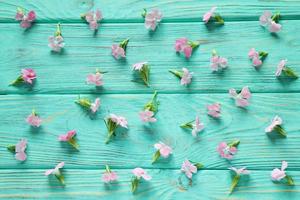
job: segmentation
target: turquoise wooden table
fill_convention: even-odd
[[[0,71],[0,198],[9,199],[141,199],[300,199],[300,117],[300,80],[277,79],[274,75],[278,61],[286,58],[294,70],[300,73],[300,42],[299,38],[300,16],[300,0],[254,1],[238,0],[208,1],[186,0],[182,1],[160,0],[147,1],[127,0],[53,0],[49,1],[31,0],[0,0]],[[127,117],[129,124],[129,130],[115,137],[111,143],[105,144],[107,132],[103,119],[110,113],[114,113]],[[283,30],[274,36],[259,25],[258,19],[264,10],[280,11]],[[151,125],[143,124],[137,114],[151,97],[156,89],[160,103],[156,123]],[[162,22],[153,34],[145,29],[141,15],[143,8],[151,9],[157,7],[164,14]],[[174,42],[181,37],[187,37],[192,40],[198,40],[202,43],[189,60],[174,52]],[[228,94],[228,89],[233,88],[239,89],[248,85],[253,95],[250,106],[245,109],[237,108]],[[14,19],[17,5],[37,12],[37,23],[25,32]],[[38,76],[33,88],[7,86],[25,67],[34,68]],[[289,161],[288,174],[294,177],[295,186],[273,183],[270,178],[270,171],[281,166],[283,160]],[[146,60],[151,67],[149,88],[140,83],[133,82],[132,64]],[[215,149],[221,141],[229,141],[236,138],[241,141],[234,159],[230,162],[219,157]],[[104,17],[97,35],[93,33],[80,18],[80,14],[98,8],[102,11]],[[287,138],[270,138],[263,131],[277,113],[281,116],[288,134]],[[62,54],[53,54],[48,47],[48,36],[52,35],[60,21],[66,45]],[[91,117],[74,102],[79,96],[93,99],[100,96],[102,104],[97,116]],[[154,178],[150,181],[141,183],[137,192],[133,195],[130,188],[131,170],[136,167],[143,167]],[[231,180],[230,166],[245,167],[251,171],[249,178],[240,182],[233,194],[228,194]],[[172,146],[173,154],[170,159],[151,164],[152,155],[156,152],[152,145],[160,140]],[[180,171],[181,165],[186,158],[203,163],[204,167],[194,177],[191,185]],[[214,5],[218,5],[218,12],[225,18],[225,25],[220,27],[203,25],[202,15]],[[211,73],[209,60],[213,48],[223,56],[228,58],[229,68],[222,73]],[[20,162],[6,149],[7,145],[16,143],[22,138],[28,138],[27,161]],[[194,118],[197,113],[205,125],[205,130],[196,138],[178,126]],[[260,70],[254,70],[246,54],[253,47],[270,53]],[[130,37],[126,60],[118,61],[111,56],[111,44]],[[178,80],[167,70],[188,67],[194,74],[192,84],[188,87],[181,86]],[[72,129],[76,129],[80,152],[57,141],[58,135]],[[85,84],[86,75],[94,72],[96,68],[109,72],[104,75],[105,86],[101,89]],[[53,168],[60,160],[65,162],[64,172],[66,185],[62,186],[55,178],[44,176],[45,170]],[[35,108],[44,120],[42,127],[37,130],[29,127],[24,118]],[[120,175],[119,181],[109,185],[103,184],[101,177],[107,164]],[[222,103],[222,116],[220,120],[215,120],[206,115],[206,105],[215,102]]]

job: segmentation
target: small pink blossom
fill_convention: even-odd
[[[154,115],[155,113],[151,111],[147,110],[146,110],[144,111],[143,111],[139,113],[140,119],[144,122],[156,122],[157,120],[158,119],[154,118]]]
[[[228,168],[236,173],[236,175],[240,176],[241,175],[245,175],[250,174],[250,171],[246,170],[246,167],[243,167],[239,169],[234,167],[232,167]]]
[[[30,125],[34,127],[39,127],[41,125],[42,121],[42,120],[39,116],[34,113],[36,112],[33,112],[33,113],[29,115],[26,119],[26,122]]]
[[[271,25],[270,23],[268,30],[269,28],[269,31],[273,33],[274,32],[279,32],[281,29],[281,25],[273,21],[272,20]]]
[[[141,177],[145,180],[148,181],[152,179],[153,178],[149,175],[147,173],[144,169],[140,168],[136,168],[132,170],[132,172],[136,178],[140,179]]]
[[[65,45],[63,37],[60,35],[56,36],[50,36],[49,38],[49,42],[48,46],[52,49],[52,51],[56,52],[60,52],[61,50]]]
[[[258,57],[259,56],[259,52],[258,52],[253,48],[251,48],[248,54],[248,57],[251,59],[255,58],[253,57]]]
[[[186,38],[180,38],[176,40],[175,44],[175,48],[176,52],[181,52],[182,50],[183,52],[184,46],[185,48],[188,43],[188,39]]]
[[[264,13],[260,16],[259,21],[260,19],[260,25],[266,27],[267,27],[270,32],[279,32],[281,29],[281,25],[275,22],[272,18],[272,13],[269,11],[264,11]]]
[[[21,139],[21,141],[16,144],[15,149],[15,158],[20,161],[25,161],[27,157],[26,153],[25,152],[25,151],[27,147],[27,140],[25,139]]]
[[[106,183],[112,182],[117,180],[118,178],[117,173],[115,172],[104,172],[103,176],[102,177],[102,181]]]
[[[29,11],[27,15],[24,14],[24,10],[20,8],[18,8],[17,11],[15,18],[17,21],[21,21],[20,26],[23,28],[27,28],[31,27],[32,23],[35,21],[36,17],[36,15],[34,11]]]
[[[190,71],[186,68],[182,68],[183,74],[181,78],[181,85],[186,85],[190,84],[192,79],[192,74],[194,73],[188,72]]]
[[[31,84],[32,84],[33,80],[36,79],[36,74],[34,70],[29,68],[25,69],[23,69],[21,70],[22,74],[22,76],[21,74],[23,81],[24,79],[24,82]]]
[[[63,162],[61,162],[57,165],[56,166],[54,169],[47,170],[45,173],[45,176],[47,176],[51,174],[57,175],[61,173],[60,172],[59,170],[62,168],[63,168],[65,163]]]
[[[128,123],[126,119],[127,118],[121,117],[123,116],[118,116],[114,114],[110,114],[109,118],[118,125],[122,126],[120,127],[128,128]]]
[[[262,60],[259,59],[259,57],[254,57],[252,60],[252,65],[255,67],[261,66],[262,64]]]
[[[96,98],[93,104],[92,102],[90,108],[93,113],[97,112],[98,108],[99,110],[100,104],[100,98]]]
[[[210,117],[218,118],[220,117],[221,107],[222,106],[218,103],[213,103],[215,104],[207,105],[208,115],[212,116]]]
[[[192,133],[192,134],[195,138],[197,135],[197,133],[201,132],[204,128],[204,124],[200,122],[200,120],[198,116],[196,116],[195,123],[191,126],[193,126]]]
[[[133,69],[139,71],[141,71],[145,64],[146,65],[149,63],[145,62],[139,62],[141,63],[137,63],[133,65]]]
[[[116,59],[120,59],[121,57],[125,58],[126,57],[125,54],[125,50],[123,48],[116,44],[113,44],[111,48],[112,50],[112,54],[115,58]]]
[[[154,148],[158,150],[159,150],[161,156],[165,158],[169,157],[170,154],[172,154],[172,149],[171,147],[167,145],[162,142],[161,142],[154,144]]]
[[[218,145],[217,150],[219,154],[222,158],[231,159],[233,158],[233,155],[237,153],[237,148],[233,146],[230,147],[226,142],[222,142]]]
[[[212,71],[218,71],[221,67],[221,69],[225,69],[227,67],[228,61],[226,58],[221,57],[217,55],[213,55],[210,60],[211,63],[211,67]]]
[[[145,26],[147,29],[151,29],[153,31],[155,30],[158,24],[161,20],[162,19],[162,15],[161,11],[157,9],[154,9],[150,11],[151,12],[146,13],[145,18]]]
[[[76,130],[73,130],[69,131],[65,134],[64,135],[60,135],[58,139],[60,140],[58,141],[68,141],[72,139],[76,134]]]
[[[197,172],[197,167],[190,162],[190,161],[186,159],[183,163],[181,169],[182,172],[185,173],[185,174],[190,180],[192,177],[193,173],[196,174]]]
[[[102,20],[102,14],[100,10],[98,9],[94,12],[95,11],[90,11],[85,14],[85,19],[89,24],[91,30],[97,30],[99,26],[98,22]]]
[[[272,120],[270,125],[269,126],[265,128],[265,132],[268,133],[272,132],[276,126],[280,126],[282,123],[282,119],[278,116],[276,115]]]
[[[286,58],[285,60],[281,60],[278,65],[277,68],[275,75],[278,77],[279,76],[280,76],[283,70],[284,69],[287,62]]]
[[[108,183],[112,182],[117,181],[118,177],[116,172],[111,171],[111,170],[107,164],[106,166],[106,170],[103,174],[102,177],[102,181],[106,183]]]
[[[103,74],[99,72],[94,73],[96,74],[89,74],[86,79],[87,84],[94,84],[96,86],[102,86],[103,84]]]
[[[284,178],[286,177],[286,173],[285,170],[288,166],[288,163],[286,161],[282,161],[282,164],[281,169],[276,168],[272,170],[274,171],[271,172],[271,179],[274,181],[279,181]]]
[[[245,107],[249,105],[249,100],[251,97],[251,93],[248,87],[246,85],[245,88],[244,86],[239,94],[238,95],[235,89],[230,89],[229,92],[231,98],[235,99],[235,102],[236,106],[243,107]]]
[[[199,47],[199,43],[195,42],[188,41],[188,39],[186,38],[180,38],[176,40],[175,44],[175,48],[176,52],[182,52],[184,53],[186,58],[190,58],[192,54],[193,48],[197,47],[198,45]]]
[[[203,20],[205,23],[209,23],[208,22],[214,14],[215,11],[217,7],[212,7],[210,11],[209,11],[203,15]]]

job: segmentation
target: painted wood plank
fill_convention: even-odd
[[[299,80],[291,81],[284,79],[278,80],[274,75],[278,62],[282,59],[288,59],[288,64],[300,73],[300,63],[296,55],[299,54],[297,30],[300,21],[282,21],[283,29],[277,36],[271,35],[265,30],[259,26],[258,22],[232,22],[223,27],[212,30],[208,29],[201,23],[170,23],[162,24],[155,34],[151,35],[145,30],[142,24],[104,24],[98,34],[94,36],[85,24],[63,24],[63,32],[66,43],[65,51],[60,55],[51,53],[47,45],[47,39],[54,31],[56,27],[52,24],[38,24],[26,33],[15,24],[0,24],[1,30],[5,30],[0,36],[2,43],[2,50],[0,54],[0,64],[3,75],[0,81],[0,94],[7,94],[24,93],[22,94],[35,93],[75,94],[84,93],[142,93],[149,92],[155,89],[167,93],[180,93],[227,92],[230,87],[236,88],[248,85],[253,92],[299,92]],[[31,67],[35,69],[38,75],[38,81],[33,89],[8,87],[8,85],[20,72],[23,67]],[[194,53],[190,60],[186,60],[182,55],[176,55],[173,45],[176,39],[187,35],[191,40],[199,40],[204,43]],[[147,60],[151,66],[150,79],[151,88],[147,88],[141,83],[132,82],[134,78],[131,68],[132,64]],[[228,58],[230,67],[222,73],[212,73],[209,61],[212,49],[216,49],[220,55]],[[195,73],[193,82],[188,88],[181,86],[178,79],[167,71],[172,68],[180,69],[185,66]],[[260,70],[256,70],[252,67],[247,55],[251,46],[270,53]],[[130,38],[126,61],[115,60],[111,55],[110,47],[114,42],[118,42],[125,38]],[[109,72],[104,76],[105,84],[103,89],[97,90],[93,87],[85,84],[86,75],[95,72],[96,68]]]
[[[149,182],[141,182],[138,191],[133,195],[130,190],[130,186],[131,174],[130,170],[116,170],[119,176],[119,181],[108,186],[101,182],[101,175],[104,170],[70,170],[68,169],[63,171],[66,179],[66,186],[62,187],[55,178],[51,177],[47,178],[43,174],[45,170],[41,169],[24,169],[20,170],[0,170],[0,176],[1,180],[0,185],[1,190],[0,199],[32,199],[36,198],[59,199],[93,199],[97,198],[112,199],[160,199],[164,200],[175,199],[284,199],[296,199],[300,198],[300,189],[299,184],[293,187],[280,184],[274,184],[270,179],[270,171],[251,171],[249,178],[243,178],[233,194],[229,195],[228,190],[230,186],[231,176],[229,170],[203,170],[193,177],[193,182],[191,186],[184,176],[177,170],[148,170],[148,173],[152,175],[153,179]],[[287,171],[293,178],[297,184],[300,180],[300,171]]]
[[[77,95],[0,95],[0,103],[1,116],[0,123],[0,168],[50,168],[53,162],[68,161],[68,168],[93,169],[109,164],[116,168],[131,168],[138,165],[149,168],[179,168],[183,160],[187,158],[204,163],[205,167],[211,169],[227,169],[230,165],[247,166],[251,169],[265,169],[269,170],[283,160],[287,160],[290,164],[290,169],[300,170],[300,162],[297,150],[300,144],[299,135],[299,100],[300,94],[254,94],[249,109],[243,109],[237,108],[227,94],[159,94],[160,107],[157,116],[158,122],[152,125],[145,125],[138,119],[138,113],[151,96],[146,94],[102,95],[101,100],[103,105],[97,116],[91,118],[73,101],[77,99]],[[126,117],[129,122],[129,132],[121,130],[116,138],[109,144],[104,144],[107,134],[106,128],[103,119],[110,113],[114,113]],[[239,152],[231,163],[218,157],[216,148],[219,143],[224,140],[229,142],[234,139],[240,139]],[[284,121],[284,127],[288,133],[288,138],[268,137],[264,132],[265,128],[276,114],[280,115]],[[15,143],[21,138],[27,138],[29,142],[28,149],[28,160],[23,163],[15,160],[13,154],[7,151],[6,145]],[[173,156],[167,160],[161,160],[152,166],[151,162],[152,155],[156,152],[152,145],[158,141],[162,141],[172,146],[174,150]],[[178,126],[193,119],[197,113],[207,128],[197,138],[193,138],[190,131],[183,130]],[[68,146],[57,141],[58,135],[72,129],[78,130],[79,153]],[[45,122],[39,130],[31,129],[24,120],[34,107]],[[206,114],[205,105],[219,101],[222,105],[222,117],[220,121],[209,118]],[[92,98],[97,96],[86,96]]]
[[[188,0],[184,1],[157,0],[149,1],[144,0],[140,1],[132,0],[121,1],[117,0],[103,0],[99,1],[87,0],[52,0],[47,2],[43,2],[36,0],[27,1],[25,0],[2,0],[0,3],[0,20],[3,22],[14,22],[14,17],[17,6],[21,6],[27,9],[34,9],[37,13],[38,21],[43,22],[52,22],[56,21],[69,22],[81,22],[80,17],[79,19],[80,14],[92,9],[98,8],[102,10],[105,19],[104,22],[142,22],[141,13],[144,7],[149,9],[157,7],[160,8],[164,15],[164,22],[185,21],[201,21],[203,14],[209,10],[213,6],[217,5],[219,8],[218,10],[227,21],[234,20],[257,20],[259,15],[265,10],[278,11],[282,13],[284,19],[299,19],[300,0],[295,0],[263,1],[255,0],[251,1],[241,0],[229,0],[219,1],[215,0],[207,1]]]

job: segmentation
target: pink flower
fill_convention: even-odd
[[[260,57],[254,57],[252,60],[252,65],[255,67],[261,66],[262,65],[262,61],[258,58]]]
[[[281,60],[279,63],[275,74],[277,77],[280,76],[283,70],[284,69],[287,62],[286,58],[285,60]]]
[[[103,182],[108,183],[115,181],[118,179],[117,173],[112,171],[111,170],[107,164],[106,166],[106,170],[103,174],[102,179]]]
[[[58,139],[60,140],[58,141],[68,141],[72,139],[76,134],[76,130],[70,130],[72,131],[68,131],[65,135],[60,135]]]
[[[180,38],[176,40],[175,44],[175,48],[176,52],[180,52],[183,51],[184,47],[186,47],[187,43],[188,43],[188,39],[186,38]]]
[[[208,115],[212,116],[210,117],[218,118],[220,117],[221,107],[222,106],[218,103],[213,103],[215,104],[207,105],[208,113]]]
[[[181,169],[182,172],[185,173],[185,174],[190,180],[192,177],[193,173],[196,174],[197,172],[197,167],[190,162],[190,161],[186,159],[183,163]]]
[[[276,115],[272,120],[270,125],[269,126],[265,128],[265,132],[268,133],[272,132],[276,126],[280,126],[282,123],[282,119],[278,116]]]
[[[21,139],[21,141],[16,144],[15,149],[15,158],[20,161],[25,161],[27,157],[25,151],[27,147],[27,140],[25,139]]]
[[[186,38],[180,38],[176,40],[175,44],[175,48],[176,52],[182,52],[184,53],[186,58],[190,58],[193,50],[193,48],[195,48],[200,45],[199,44],[198,42],[187,41],[189,40]]]
[[[271,179],[274,181],[279,181],[284,178],[286,177],[286,173],[285,170],[288,166],[288,163],[286,161],[282,161],[282,164],[281,169],[276,168],[272,170],[274,171],[271,172]]]
[[[139,113],[140,119],[144,122],[155,122],[157,121],[155,117],[154,119],[154,112],[148,110],[144,110],[146,111],[143,111]]]
[[[101,21],[102,19],[102,14],[100,10],[98,9],[94,12],[95,11],[90,11],[85,14],[85,18],[86,20],[89,24],[91,30],[97,30],[99,25],[98,26],[98,21]]]
[[[158,9],[154,9],[150,11],[151,12],[146,13],[145,18],[145,26],[147,29],[151,29],[153,31],[155,30],[159,22],[160,22],[162,18],[162,14]]]
[[[24,81],[25,82],[31,84],[32,84],[32,82],[35,78],[36,80],[36,74],[34,70],[29,68],[25,69],[23,69],[21,70],[22,74],[22,78]]]
[[[260,25],[263,26],[268,27],[268,30],[271,32],[277,32],[281,30],[281,25],[275,22],[272,18],[272,13],[269,11],[263,11],[265,12],[261,15],[259,21],[260,19]]]
[[[89,74],[86,79],[87,84],[94,84],[96,86],[102,86],[103,84],[103,74],[99,73],[101,72],[97,72],[94,74]]]
[[[259,57],[259,52],[258,52],[253,48],[251,48],[248,54],[248,56],[251,60],[252,59],[256,57]]]
[[[181,78],[181,85],[186,85],[190,84],[192,79],[192,74],[194,73],[190,73],[188,69],[186,68],[182,68],[183,74]]]
[[[231,89],[230,88],[229,93],[231,97],[231,98],[235,99],[235,102],[236,106],[243,107],[245,107],[249,105],[249,100],[251,97],[251,93],[248,87],[246,85],[245,88],[244,86],[239,94],[238,95],[235,89]]]
[[[115,172],[104,172],[103,176],[102,177],[102,181],[106,183],[112,182],[117,180],[118,178],[117,173]]]
[[[123,48],[116,44],[113,44],[111,48],[112,48],[112,55],[116,58],[114,59],[119,59],[120,57],[124,57],[122,58],[126,57],[125,54],[125,50]]]
[[[225,69],[227,67],[227,63],[228,63],[227,59],[216,55],[213,55],[210,60],[211,64],[211,67],[212,71],[217,71],[220,69],[218,68]]]
[[[212,7],[210,11],[209,11],[203,15],[203,20],[205,23],[209,23],[208,22],[213,15],[217,7]]]
[[[281,29],[281,25],[273,21],[272,21],[270,25],[269,26],[269,31],[272,32],[279,32]]]
[[[170,154],[172,154],[172,149],[171,147],[167,145],[162,142],[161,142],[154,144],[154,148],[158,150],[159,150],[161,156],[165,158],[169,157]]]
[[[228,146],[226,142],[222,142],[218,145],[217,150],[219,154],[222,158],[231,159],[232,159],[234,154],[236,154],[237,150],[237,148],[233,146],[229,147],[231,146]]]
[[[56,52],[60,52],[61,50],[65,45],[63,37],[60,35],[56,36],[50,36],[49,38],[49,42],[48,46],[52,49],[52,51]]]
[[[121,117],[123,116],[118,116],[114,114],[110,114],[110,117],[109,117],[112,121],[118,125],[119,125],[124,128],[128,128],[128,123],[126,119],[127,118]]]
[[[243,167],[239,169],[234,167],[232,167],[228,168],[236,173],[236,175],[240,176],[241,175],[245,175],[250,174],[250,171],[246,170],[246,167]]]
[[[149,175],[147,173],[144,169],[140,168],[136,168],[132,170],[132,172],[137,179],[140,179],[141,177],[145,180],[148,181],[152,179],[153,178]]]
[[[100,98],[96,98],[93,104],[92,102],[90,108],[93,113],[97,112],[98,109],[100,105]]]
[[[133,69],[139,71],[141,71],[143,67],[143,66],[149,64],[146,62],[139,62],[141,63],[137,63],[133,65]]]
[[[192,134],[195,138],[197,135],[197,133],[201,132],[204,128],[204,124],[200,122],[200,120],[198,116],[197,116],[195,120],[195,123],[193,125]]]
[[[17,21],[21,21],[20,26],[23,28],[27,28],[31,27],[33,21],[34,22],[36,18],[36,15],[34,11],[29,11],[29,12],[26,17],[25,13],[24,15],[24,10],[20,8],[17,9],[17,13],[15,17],[15,18]]]
[[[35,127],[39,127],[41,125],[42,121],[42,120],[39,116],[34,113],[36,112],[33,112],[33,113],[29,115],[26,119],[26,122],[30,125]]]
[[[47,176],[51,174],[57,175],[61,173],[60,172],[59,169],[60,171],[61,167],[62,169],[65,163],[64,162],[60,162],[54,169],[47,170],[45,173],[45,176]]]

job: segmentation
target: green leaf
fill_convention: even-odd
[[[280,17],[280,13],[278,12],[272,16],[272,20],[277,23],[279,22]]]
[[[198,170],[204,167],[204,165],[200,163],[195,163],[194,165],[196,166]]]
[[[141,71],[140,72],[141,77],[145,85],[149,87],[149,79],[150,67],[149,69],[148,65],[144,65]]]
[[[189,45],[193,48],[191,49],[197,48],[200,44],[200,42],[196,41],[188,41],[188,45]]]
[[[298,76],[294,70],[289,67],[287,67],[285,66],[283,70],[284,74],[289,77],[297,79],[298,77]]]
[[[240,177],[239,175],[235,175],[232,181],[231,186],[229,192],[231,194],[233,192],[237,185],[239,181]]]
[[[91,103],[89,99],[85,98],[80,98],[76,101],[74,102],[85,108],[86,109],[90,109]]]
[[[231,147],[236,147],[240,144],[240,140],[236,139],[237,140],[234,140],[227,145]]]
[[[9,145],[8,147],[7,145],[7,148],[10,152],[15,153],[15,147],[17,146],[13,145]]]
[[[77,150],[79,151],[79,146],[76,141],[75,138],[72,138],[67,142]]]
[[[156,152],[153,156],[152,160],[152,164],[157,161],[160,157],[160,155],[161,155],[159,150],[157,151]]]
[[[186,123],[185,123],[179,126],[182,128],[194,129],[193,128],[193,124],[194,120],[191,121]]]
[[[124,49],[125,52],[129,41],[129,39],[126,39],[122,41],[119,46]]]
[[[170,74],[171,73],[177,77],[181,79],[183,75],[183,72],[176,70],[169,70]]]
[[[282,126],[278,125],[276,126],[275,126],[274,130],[282,136],[285,137],[287,137],[287,133],[286,132],[283,128]]]
[[[59,181],[62,185],[65,185],[64,177],[60,172],[59,174],[55,174],[55,176]]]
[[[224,20],[219,14],[215,14],[214,18],[216,22],[217,22],[222,25],[224,25]]]
[[[291,176],[286,175],[286,177],[285,177],[287,181],[287,183],[290,187],[291,186],[295,185],[293,180]]]
[[[16,86],[22,83],[24,83],[24,81],[22,77],[23,76],[19,76],[18,78],[9,84],[9,86]]]
[[[147,11],[144,7],[142,14],[141,15],[144,19],[146,17]]]
[[[260,53],[259,51],[260,60],[262,61],[266,60],[265,59],[268,55],[268,53],[263,51],[261,51]]]
[[[133,194],[137,189],[139,184],[139,179],[136,178],[136,177],[132,180],[131,185],[131,190]]]

